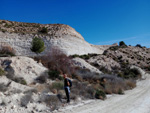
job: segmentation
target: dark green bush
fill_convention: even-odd
[[[39,33],[47,34],[48,33],[48,29],[45,27],[43,27],[40,31],[39,29]]]
[[[135,46],[141,48],[143,47],[139,44],[138,44]]]
[[[14,77],[12,80],[23,85],[27,85],[27,83],[24,78],[20,77]]]
[[[70,56],[71,58],[75,58],[78,57],[86,60],[93,56],[96,56],[98,54],[91,54],[79,55],[75,54]]]
[[[31,45],[32,43],[31,51],[36,53],[37,54],[43,52],[45,49],[44,41],[40,38],[36,37],[35,38],[34,37],[32,41]]]
[[[118,93],[119,94],[121,95],[125,93],[124,92],[121,88],[119,88]]]
[[[127,69],[123,71],[123,72],[118,74],[118,76],[126,79],[130,79],[131,78],[136,79],[141,78],[141,76],[140,72],[136,69],[135,68],[131,69],[127,68]]]
[[[79,55],[75,54],[70,56],[72,58],[81,57]]]
[[[123,42],[125,41],[120,41],[119,44],[119,46],[126,47],[128,46]]]
[[[104,91],[98,89],[97,91],[96,89],[95,98],[104,100],[106,97],[106,95]]]
[[[57,78],[59,78],[60,72],[56,70],[49,70],[48,74],[49,76],[48,77],[53,80]]]
[[[47,79],[46,80],[46,76],[42,75],[36,78],[36,80],[37,82],[41,83],[45,83]]]

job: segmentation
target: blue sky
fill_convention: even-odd
[[[45,24],[60,23],[69,25],[77,30],[84,37],[86,41],[93,44],[102,45],[112,44],[117,42],[124,41],[128,45],[133,45],[140,44],[144,46],[150,47],[150,0],[0,0],[0,19],[23,22],[40,23]]]

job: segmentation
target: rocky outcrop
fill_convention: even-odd
[[[96,68],[88,63],[84,60],[80,58],[74,58],[73,61],[74,61],[74,65],[83,69],[87,69],[92,72],[94,73],[95,72],[101,74],[103,73]]]
[[[20,77],[24,79],[28,85],[29,84],[33,82],[34,82],[35,79],[42,74],[47,70],[41,63],[38,63],[32,59],[31,58],[18,56],[19,57],[10,57],[0,58],[0,63],[2,67],[7,73],[10,79],[11,78],[20,78]]]
[[[103,47],[98,47],[94,45],[90,44],[84,40],[84,38],[74,29],[67,25],[61,24],[38,24],[30,23],[14,22],[1,20],[0,23],[0,45],[3,45],[10,46],[16,50],[16,54],[19,55],[31,56],[36,54],[30,51],[32,39],[37,36],[43,39],[46,47],[46,50],[41,54],[46,54],[52,47],[56,46],[62,50],[65,54],[70,55],[77,54],[81,55],[84,54],[93,53],[102,54],[104,50]],[[40,30],[42,29],[44,28],[46,29],[46,33],[41,33]]]
[[[149,48],[141,47],[143,48],[139,47],[135,47],[131,46],[126,47],[112,46],[113,47],[106,49],[108,50],[104,51],[104,53],[103,55],[99,55],[92,57],[88,60],[88,64],[89,63],[99,68],[100,70],[105,68],[107,70],[111,71],[111,72],[115,70],[121,70],[123,68],[127,68],[129,66],[133,65],[141,68],[147,70],[145,71],[149,71],[150,63],[150,50]]]

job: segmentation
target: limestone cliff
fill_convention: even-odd
[[[91,53],[95,53],[99,54],[103,53],[103,49],[88,43],[84,39],[81,35],[81,34],[71,27],[67,25],[61,24],[43,24],[29,23],[17,22],[2,20],[0,20],[0,41],[1,45],[6,45],[10,46],[16,50],[16,54],[19,55],[26,55],[28,56],[35,55],[34,53],[30,51],[31,44],[32,40],[35,36],[39,37],[43,39],[45,43],[46,49],[42,54],[43,54],[47,53],[50,49],[51,47],[55,46],[59,47],[62,51],[68,55],[79,54],[79,55]],[[44,32],[42,32],[43,29],[47,30]]]

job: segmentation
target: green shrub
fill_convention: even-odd
[[[59,78],[59,76],[60,72],[56,70],[49,70],[48,74],[49,76],[48,77],[53,80],[57,78]]]
[[[123,72],[118,74],[118,76],[126,79],[130,79],[131,78],[136,79],[141,78],[141,75],[139,71],[137,71],[139,70],[134,68],[132,69],[127,68],[126,70],[123,70]]]
[[[41,83],[45,83],[47,79],[46,80],[46,76],[42,75],[40,77],[39,75],[36,79],[37,82]]]
[[[70,56],[71,58],[75,58],[78,57],[86,60],[90,58],[90,56],[93,56],[97,54],[89,54],[79,55],[75,54]]]
[[[14,81],[23,85],[27,85],[27,83],[24,78],[20,77],[16,77],[12,79]]]
[[[118,73],[118,77],[119,77],[123,78],[124,76],[124,74],[120,72]]]
[[[123,93],[124,95],[124,92],[120,87],[118,90],[118,94],[122,95]]]
[[[40,38],[36,37],[35,38],[34,37],[32,41],[31,45],[32,43],[31,51],[36,53],[37,54],[43,52],[45,49],[44,41]]]
[[[104,91],[98,89],[97,91],[96,89],[95,98],[104,100],[106,97],[106,95]]]
[[[49,33],[48,32],[48,29],[45,27],[44,27],[38,32],[45,34]]]
[[[70,56],[72,58],[80,57],[78,56],[80,55],[75,54]]]
[[[0,68],[0,76],[5,75],[5,71],[4,70]]]
[[[114,51],[115,51],[119,49],[119,46],[113,46],[108,49]],[[104,52],[104,55],[108,54],[106,53],[108,52]]]
[[[126,47],[127,45],[123,42],[125,41],[120,41],[119,44],[119,46]]]
[[[139,44],[138,44],[135,46],[141,48],[143,47]]]
[[[82,55],[79,57],[86,60],[90,58],[90,56],[88,55]]]
[[[61,81],[62,82],[58,81],[60,82],[53,82],[50,88],[50,89],[54,89],[61,90],[64,88],[64,83]]]

